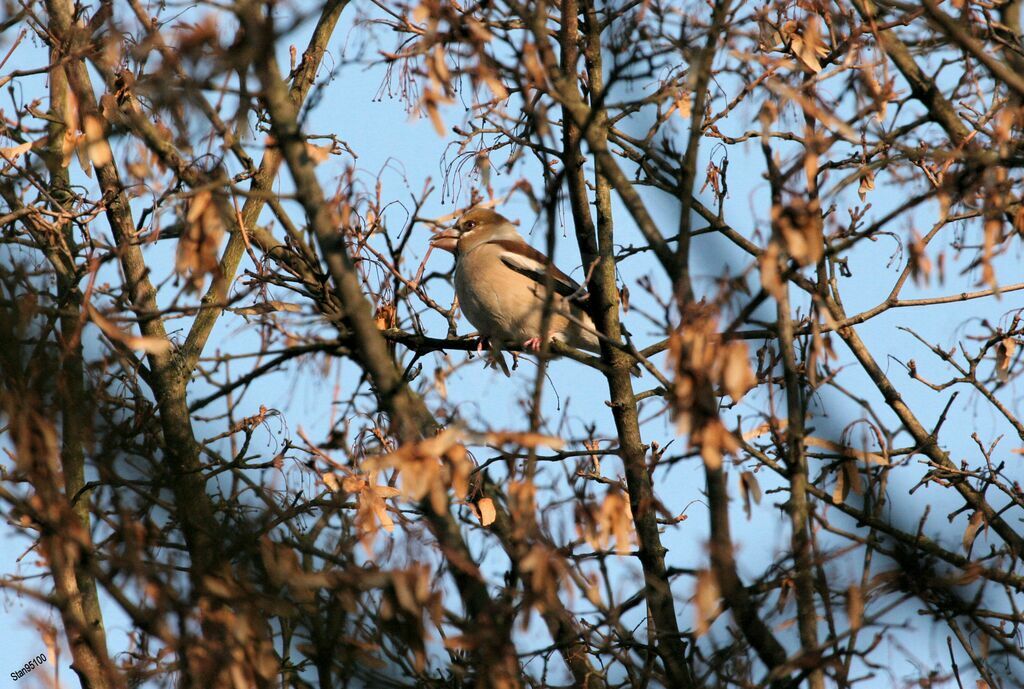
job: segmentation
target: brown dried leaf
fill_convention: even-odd
[[[341,488],[346,492],[354,494],[362,490],[367,484],[365,477],[350,475],[343,478],[341,482]]]
[[[439,110],[439,104],[450,102],[450,99],[438,93],[432,85],[429,84],[424,87],[423,94],[420,104],[421,110],[425,110],[433,125],[438,135],[444,137],[447,133],[446,127]]]
[[[1009,378],[1010,367],[1017,345],[1017,341],[1013,338],[1008,337],[1003,339],[996,345],[996,373],[999,381],[1006,382]]]
[[[845,475],[847,484],[854,494],[859,495],[864,495],[863,479],[855,462],[851,461],[847,461],[842,463],[842,470]]]
[[[113,341],[121,343],[130,349],[139,350],[151,354],[164,354],[170,350],[171,344],[168,340],[157,337],[132,335],[123,331],[105,317],[89,303],[87,309],[90,320],[99,327],[104,334]]]
[[[682,119],[689,119],[692,114],[692,96],[688,90],[684,90],[674,102],[675,108]]]
[[[487,29],[485,25],[467,13],[463,17],[466,27],[470,32],[479,42],[484,43],[491,41],[494,35]]]
[[[867,166],[863,166],[860,172],[860,183],[858,189],[859,196],[862,202],[866,201],[867,192],[873,190],[875,187],[875,176],[873,170]]]
[[[771,242],[763,253],[758,257],[760,278],[762,288],[774,298],[778,299],[784,296],[783,292],[785,288],[779,268],[779,259],[780,251],[778,246],[775,242]]]
[[[584,590],[584,594],[588,601],[594,605],[600,607],[604,605],[601,593],[600,581],[596,574],[586,575],[586,584]]]
[[[434,373],[434,387],[438,394],[442,400],[447,400],[448,395],[447,380],[447,374],[445,370],[440,367],[436,367]]]
[[[771,214],[773,223],[782,239],[788,253],[799,265],[804,266],[817,264],[824,255],[824,243],[823,222],[818,199],[813,199],[809,202],[796,197],[786,206],[773,206]]]
[[[992,260],[994,257],[996,248],[1002,238],[1002,226],[1003,222],[1001,209],[998,201],[991,198],[999,195],[992,193],[986,195],[986,219],[984,223],[984,230],[981,261],[982,271],[981,283],[987,285],[994,290],[998,289],[997,278]]]
[[[316,166],[329,159],[334,149],[332,144],[321,145],[317,145],[307,142],[306,145],[306,153]]]
[[[602,549],[609,541],[609,536],[614,537],[616,553],[620,555],[628,555],[631,549],[633,538],[633,530],[632,513],[628,499],[622,491],[612,487],[605,497],[597,516],[599,538]]]
[[[78,132],[83,129],[80,118],[78,98],[73,89],[68,86],[66,93],[66,106],[64,120],[66,129],[71,132]]]
[[[802,29],[797,21],[787,21],[783,26],[781,32],[784,38],[788,39],[791,51],[805,70],[816,74],[822,70],[822,66],[818,58],[828,56],[829,51],[822,42],[818,25],[818,17],[811,15],[804,23]]]
[[[0,154],[8,163],[12,163],[31,149],[35,142],[29,141],[13,147],[0,148]]]
[[[848,588],[847,595],[847,614],[849,621],[851,631],[856,631],[862,627],[864,607],[864,602],[863,593],[860,587],[856,585],[852,585]]]
[[[330,491],[335,492],[339,492],[342,488],[342,482],[336,473],[330,472],[322,475],[321,478],[323,482]]]
[[[846,480],[846,475],[844,471],[840,471],[837,475],[836,485],[832,494],[832,500],[836,503],[844,503],[849,491],[849,486]]]
[[[356,495],[357,505],[355,524],[360,534],[360,540],[367,552],[372,553],[372,544],[379,527],[390,533],[394,530],[394,523],[387,511],[386,499],[398,496],[401,492],[392,486],[376,484],[376,472],[371,472],[364,477],[349,476],[343,480],[342,486],[346,491]]]
[[[740,474],[740,490],[745,512],[748,520],[752,517],[752,507],[751,503],[759,504],[761,500],[762,494],[759,484],[755,475],[749,471],[745,471]]]
[[[739,452],[740,445],[718,417],[707,421],[703,427],[696,433],[691,433],[691,443],[700,443],[700,452],[706,466],[710,469],[715,470],[720,468],[725,454],[735,454]]]
[[[515,444],[528,449],[545,446],[557,451],[564,447],[564,441],[558,437],[529,432],[489,432],[483,435],[483,443],[499,446],[507,444]]]
[[[424,24],[430,18],[430,9],[426,2],[421,2],[412,10],[411,17],[412,22],[416,24]]]
[[[979,530],[983,524],[983,513],[979,511],[974,511],[970,517],[962,539],[962,543],[965,550],[969,555]]]
[[[376,327],[381,330],[387,330],[396,327],[397,321],[397,309],[393,302],[387,301],[378,306],[375,312],[374,316]]]
[[[106,138],[102,121],[94,115],[87,115],[84,120],[84,128],[87,153],[89,159],[95,167],[102,167],[110,163],[113,158],[111,150]]]
[[[485,497],[479,500],[475,505],[476,513],[480,521],[482,526],[487,527],[495,521],[496,517],[496,511],[493,500]]]
[[[930,258],[926,252],[924,242],[918,233],[914,231],[913,236],[908,246],[908,259],[911,271],[911,275],[917,285],[927,285],[929,281],[932,270],[932,263]]]
[[[62,145],[62,167],[66,168],[71,164],[72,157],[79,148],[85,137],[83,133],[69,129],[65,129]],[[82,165],[86,172],[91,175],[91,171],[87,165]]]
[[[697,637],[704,636],[719,613],[720,592],[717,580],[714,574],[708,570],[702,570],[697,573],[694,600],[695,619],[694,632]]]
[[[889,465],[889,460],[880,454],[848,447],[828,440],[812,436],[807,436],[804,441],[807,446],[819,447],[836,453],[851,459],[857,459],[866,462],[881,465]]]
[[[430,78],[436,83],[442,86],[446,92],[450,89],[451,74],[446,63],[444,49],[440,43],[436,43],[427,59],[428,71]]]
[[[481,69],[480,77],[484,83],[491,92],[495,99],[500,101],[508,98],[509,94],[508,90],[497,76],[491,70]]]
[[[398,468],[404,494],[412,500],[420,500],[429,495],[434,507],[440,512],[446,509],[446,475],[457,492],[461,492],[463,497],[468,487],[468,477],[472,469],[472,463],[465,455],[465,449],[458,443],[465,433],[449,427],[435,436],[418,442],[406,443],[393,452],[368,458],[362,463],[365,470],[374,471],[389,467]],[[443,466],[442,457],[447,464]]]
[[[232,312],[239,315],[259,315],[274,312],[301,312],[302,306],[297,304],[273,300],[244,307],[240,307],[229,309]]]
[[[719,382],[724,391],[736,402],[740,402],[747,392],[757,385],[757,380],[750,365],[748,346],[742,341],[734,340],[719,346]]]
[[[209,190],[201,190],[188,200],[185,218],[185,228],[178,242],[176,262],[176,271],[187,278],[189,289],[197,291],[202,287],[207,274],[218,275],[220,271],[218,252],[221,241],[224,235],[224,226],[215,198]]]

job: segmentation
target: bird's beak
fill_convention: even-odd
[[[450,228],[437,234],[430,240],[430,246],[454,253],[456,252],[460,233],[454,228]]]

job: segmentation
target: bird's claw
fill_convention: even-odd
[[[532,338],[523,343],[523,347],[526,351],[539,352],[541,345],[541,338],[537,337]]]

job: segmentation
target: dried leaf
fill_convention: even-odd
[[[707,421],[703,427],[697,433],[691,433],[691,443],[699,443],[701,455],[705,464],[709,469],[716,470],[720,468],[725,454],[736,454],[741,449],[739,444],[719,418],[714,418]]]
[[[480,176],[481,183],[486,187],[490,187],[491,181],[491,166],[489,158],[486,152],[482,151],[474,157],[474,164]]]
[[[620,555],[629,555],[633,539],[633,524],[631,508],[628,499],[622,491],[612,487],[605,497],[598,514],[598,523],[600,543],[600,548],[605,547],[609,541],[608,536],[614,537],[616,553]]]
[[[745,512],[748,520],[750,519],[752,514],[751,503],[759,504],[761,500],[762,494],[759,484],[755,475],[749,471],[745,471],[740,474],[740,490]]]
[[[846,475],[844,471],[840,471],[837,475],[836,485],[832,494],[832,500],[836,503],[844,503],[849,491],[849,486],[846,480]]]
[[[863,479],[855,462],[847,461],[842,463],[842,470],[845,475],[847,484],[854,494],[859,495],[864,495]]]
[[[564,446],[564,442],[561,438],[537,433],[525,432],[521,433],[513,432],[490,432],[483,435],[482,441],[487,444],[499,446],[507,444],[515,444],[528,449],[535,448],[539,446],[546,446],[554,450],[561,450]]]
[[[393,302],[387,301],[378,306],[375,312],[374,316],[376,327],[381,330],[387,330],[396,327],[397,323],[397,309]]]
[[[430,16],[430,10],[426,2],[420,2],[413,10],[411,14],[411,19],[414,24],[424,24]]]
[[[102,167],[109,164],[113,158],[111,150],[106,138],[102,121],[94,115],[87,115],[84,120],[85,141],[88,157],[95,167]]]
[[[62,143],[62,167],[65,168],[69,167],[73,156],[79,149],[81,144],[85,137],[83,133],[71,130],[70,128],[64,130],[64,135]],[[91,171],[87,165],[82,165],[86,172],[91,175]]]
[[[601,593],[600,580],[596,575],[590,574],[592,575],[586,576],[586,584],[584,589],[584,593],[588,601],[594,605],[599,607],[604,605]]]
[[[178,242],[176,262],[176,271],[187,278],[189,290],[197,291],[201,289],[207,274],[218,275],[220,271],[218,253],[220,244],[224,234],[224,226],[216,200],[210,190],[201,190],[188,200],[185,218],[185,228]]]
[[[1010,367],[1017,345],[1016,339],[1008,337],[1003,339],[996,345],[996,373],[999,381],[1005,382],[1009,379]]]
[[[493,37],[492,33],[485,27],[485,25],[469,14],[463,16],[466,27],[470,32],[479,42],[484,43],[491,41]]]
[[[298,313],[302,311],[302,305],[274,300],[264,302],[245,307],[240,307],[229,309],[232,312],[239,315],[259,315],[278,311]]]
[[[346,492],[354,494],[362,490],[367,484],[367,480],[363,477],[359,476],[349,475],[342,480],[341,485],[342,489]]]
[[[785,287],[779,268],[779,261],[780,251],[778,246],[775,242],[771,242],[763,253],[758,257],[760,279],[762,288],[775,299],[779,299],[783,296]]]
[[[0,154],[8,163],[12,163],[31,149],[35,142],[29,141],[14,147],[10,147],[0,148]]]
[[[742,341],[734,340],[719,346],[719,382],[726,393],[736,402],[740,402],[747,392],[757,385],[757,379],[750,365],[748,346]]]
[[[994,234],[989,230],[999,221],[985,222],[985,234],[986,240],[981,263],[982,269],[982,274],[981,283],[994,290],[998,290],[998,283],[994,267],[990,258],[992,252],[988,249],[989,243],[988,238]]]
[[[924,242],[918,233],[914,230],[912,238],[908,246],[908,260],[912,277],[917,285],[923,286],[928,284],[932,270],[932,262],[926,252]]]
[[[695,617],[694,632],[697,637],[704,636],[719,613],[720,592],[717,580],[712,571],[702,570],[697,573],[694,600]]]
[[[851,459],[858,459],[870,463],[882,465],[889,465],[889,460],[885,457],[876,453],[871,452],[848,447],[820,438],[812,436],[807,436],[804,441],[807,446],[819,447],[834,452]]]
[[[306,153],[316,166],[329,159],[333,151],[333,144],[317,145],[306,142]]]
[[[342,482],[342,487],[345,491],[356,495],[357,506],[355,524],[360,534],[360,540],[367,552],[372,554],[372,544],[379,527],[390,533],[394,530],[394,523],[387,511],[386,499],[393,498],[400,494],[399,490],[391,486],[377,484],[376,471],[363,476],[348,476]]]
[[[811,15],[804,23],[802,28],[797,21],[787,21],[783,26],[781,32],[783,37],[788,39],[791,51],[805,70],[814,73],[819,73],[823,69],[818,57],[826,57],[830,52],[822,43],[818,25],[818,17]]]
[[[771,212],[773,224],[784,242],[787,252],[799,265],[804,266],[817,264],[824,255],[824,244],[823,223],[818,199],[813,199],[809,202],[796,197],[786,206],[774,205]]]
[[[321,478],[324,483],[331,492],[339,492],[342,487],[342,483],[339,479],[337,473],[330,472],[322,475]]]
[[[979,511],[974,511],[970,517],[962,539],[963,548],[969,555],[979,530],[983,524],[983,513]]]
[[[436,367],[434,373],[434,387],[438,394],[442,400],[447,400],[448,396],[447,381],[447,374],[445,370],[440,367]]]
[[[403,491],[411,500],[420,500],[428,496],[439,513],[447,508],[446,490],[449,483],[463,498],[468,488],[468,477],[472,470],[472,464],[459,440],[466,434],[456,429],[448,428],[431,438],[404,444],[394,452],[365,459],[362,466],[370,472],[389,467],[398,468]]]
[[[78,99],[73,89],[68,86],[66,93],[65,124],[67,131],[72,132],[78,132],[83,129],[80,118]]]
[[[439,93],[432,85],[429,84],[424,87],[423,94],[420,103],[421,110],[425,110],[439,136],[444,137],[447,133],[445,124],[440,114],[439,108],[439,104],[451,102],[451,99]]]
[[[428,72],[430,77],[434,82],[443,87],[446,92],[450,89],[451,74],[446,63],[444,49],[440,43],[436,43],[427,59]]]
[[[674,103],[675,108],[682,119],[689,119],[692,114],[692,96],[688,90],[684,90],[676,100]]]
[[[477,515],[480,520],[482,526],[487,527],[495,521],[496,517],[496,511],[493,500],[485,497],[479,500],[475,505]]]
[[[135,336],[123,331],[105,317],[89,303],[87,309],[90,320],[99,327],[104,334],[113,341],[121,343],[130,349],[139,350],[151,354],[164,354],[170,350],[172,344],[167,340],[159,337],[143,336]]]
[[[860,172],[860,183],[858,189],[859,196],[862,202],[866,201],[867,192],[873,190],[875,187],[875,176],[873,170],[867,166],[863,166]]]
[[[851,585],[848,589],[847,594],[847,614],[849,621],[851,631],[855,631],[861,628],[863,620],[864,604],[863,592],[859,586],[855,585]]]

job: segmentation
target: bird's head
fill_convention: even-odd
[[[496,239],[523,240],[513,225],[507,218],[488,208],[472,208],[461,216],[453,226],[434,236],[430,242],[431,246],[457,254],[467,252],[482,243]]]

